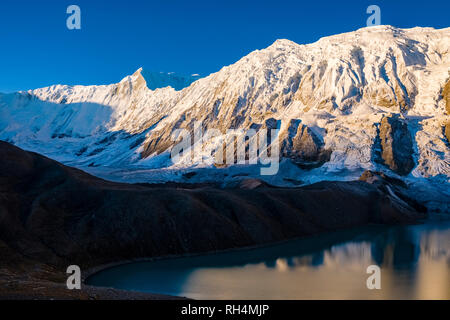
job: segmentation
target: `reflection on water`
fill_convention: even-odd
[[[293,241],[284,244],[259,249],[238,251],[212,255],[127,264],[102,271],[88,279],[89,284],[133,290],[184,296],[196,299],[450,299],[450,221],[430,224],[402,227],[387,227],[375,226],[357,230],[344,231]],[[366,285],[367,276],[366,268],[374,263],[381,267],[381,290],[367,290]]]

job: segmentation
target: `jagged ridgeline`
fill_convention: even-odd
[[[443,177],[447,182],[450,175],[448,138],[449,132],[450,48],[450,28],[438,30],[430,28],[399,29],[387,26],[379,26],[324,38],[312,44],[300,45],[288,40],[278,40],[266,49],[254,51],[237,62],[201,79],[165,79],[160,84],[140,69],[117,84],[102,86],[67,86],[61,85],[0,96],[0,139],[8,141],[28,150],[37,151],[66,163],[79,166],[107,166],[124,168],[136,164],[153,168],[173,166],[169,154],[176,141],[172,139],[173,131],[183,128],[192,131],[196,122],[201,122],[204,130],[217,129],[225,133],[229,128],[246,130],[274,125],[280,130],[280,157],[289,159],[306,171],[320,167],[324,173],[357,168],[391,170],[401,175],[412,174],[416,177]],[[203,140],[203,151],[193,159],[184,159],[177,167],[188,167],[214,157],[215,140]],[[170,86],[172,80],[177,82]]]

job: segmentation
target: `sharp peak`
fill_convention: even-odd
[[[120,81],[118,85],[122,85],[126,84],[136,89],[147,88],[147,83],[145,79],[142,74],[143,69],[142,67],[138,69],[131,75],[127,76]]]
[[[142,74],[144,68],[140,67],[134,73],[130,75],[128,75],[121,80],[121,82],[130,81],[135,81],[140,78],[143,78],[145,80]]]
[[[143,68],[144,67],[141,67],[139,68],[134,72],[132,76],[138,76],[142,74]]]
[[[284,47],[288,47],[296,46],[300,45],[290,40],[286,39],[278,39],[273,42],[273,44],[269,47],[279,48]]]

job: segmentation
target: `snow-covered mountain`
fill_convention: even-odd
[[[450,120],[450,28],[438,30],[431,28],[400,29],[387,26],[377,26],[324,38],[312,44],[300,45],[288,40],[278,40],[266,49],[254,51],[237,62],[189,85],[176,88],[148,84],[152,78],[140,69],[119,83],[106,86],[69,86],[59,85],[23,92],[0,95],[0,138],[26,149],[39,152],[70,165],[95,168],[109,168],[132,180],[152,180],[156,175],[145,175],[145,169],[206,167],[215,168],[211,150],[216,142],[212,139],[204,142],[202,151],[189,161],[173,164],[168,153],[175,143],[171,136],[175,129],[182,128],[192,130],[196,122],[201,121],[204,129],[241,129],[278,127],[282,141],[282,172],[271,180],[296,177],[306,183],[325,178],[347,179],[365,169],[387,170],[412,179],[425,179],[447,184],[450,178],[450,157],[449,142],[445,136],[445,126]],[[124,172],[131,168],[139,168],[140,172],[128,177]]]

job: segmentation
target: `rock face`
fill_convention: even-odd
[[[281,156],[292,160],[297,164],[304,167],[311,166],[319,166],[328,160],[331,153],[330,151],[324,149],[324,143],[315,135],[311,129],[301,123],[301,120],[297,119],[291,119],[287,129],[284,133],[282,133],[280,138]]]
[[[308,127],[301,124],[301,120],[296,119],[292,119],[289,124],[285,137],[283,137],[281,148],[281,153],[286,157],[293,158],[291,159],[308,160],[312,161],[316,160],[319,154],[322,144],[318,138],[312,132]]]
[[[382,150],[381,155],[384,162],[390,169],[401,175],[408,175],[415,166],[412,156],[413,152],[413,142],[406,123],[397,117],[389,116],[391,117],[384,117],[381,122],[380,126],[379,135],[381,142],[381,146]]]
[[[18,266],[23,259],[58,267],[68,263],[88,267],[129,259],[211,251],[261,244],[371,223],[412,223],[426,215],[408,202],[400,200],[404,198],[394,186],[389,193],[384,183],[383,188],[363,181],[345,182],[324,182],[294,189],[273,188],[265,184],[252,182],[230,189],[221,189],[205,186],[188,189],[178,186],[120,184],[99,179],[36,154],[27,152],[4,142],[0,142],[0,153],[2,157],[0,164],[0,254],[9,258],[0,260],[0,268]]]
[[[450,114],[450,79],[449,79],[446,84],[443,90],[442,95],[444,102],[445,100],[446,111],[449,116]]]
[[[444,131],[445,129],[445,135],[448,141],[449,144],[450,142],[450,122],[448,122],[445,126]]]
[[[443,94],[442,95],[445,102],[447,115],[450,115],[450,78],[449,80],[446,84],[443,90]],[[444,129],[445,131],[445,135],[449,143],[450,143],[450,121],[448,122],[447,122]]]

